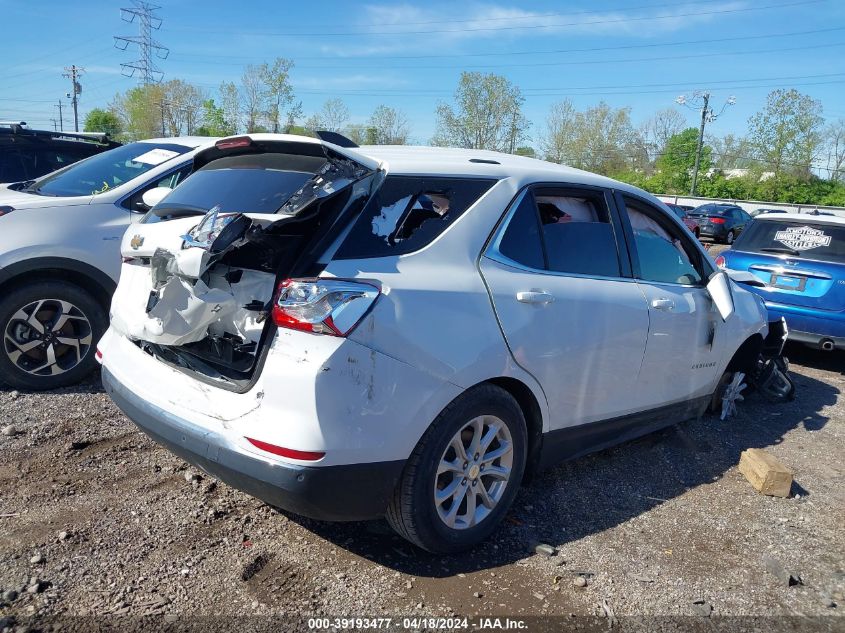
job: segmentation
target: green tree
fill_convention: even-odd
[[[108,108],[118,115],[122,123],[126,140],[134,140],[164,136],[176,136],[193,133],[200,123],[203,98],[202,92],[190,83],[177,79],[163,83],[138,86],[116,96]]]
[[[431,141],[436,145],[513,152],[526,135],[529,123],[522,112],[524,98],[519,88],[503,76],[494,73],[462,72],[454,97],[454,106],[443,102],[437,106],[436,115],[437,119],[435,136]]]
[[[84,121],[84,132],[102,132],[107,134],[113,138],[118,137],[121,133],[123,128],[121,120],[113,111],[96,108],[89,112]]]
[[[278,57],[271,64],[263,63],[260,68],[260,75],[264,84],[265,96],[267,106],[267,118],[273,132],[281,132],[283,111],[294,102],[294,94],[289,75],[294,64],[292,60]]]
[[[773,184],[777,183],[780,175],[784,172],[810,177],[812,164],[823,142],[822,127],[824,122],[821,103],[793,89],[789,90],[779,89],[769,93],[765,107],[750,118],[748,122],[749,130],[748,138],[751,146],[756,155],[765,161],[766,166],[775,173]]]
[[[366,138],[367,144],[392,145],[403,145],[407,143],[409,132],[408,120],[404,113],[394,108],[383,105],[378,105],[372,114],[366,126],[367,133]]]
[[[660,175],[660,179],[666,188],[662,193],[685,193],[689,191],[696,155],[698,140],[698,130],[694,128],[688,128],[683,131],[670,137],[666,143],[663,153],[658,158],[655,164]],[[705,174],[712,164],[712,150],[706,143],[702,148],[699,172]]]
[[[213,99],[206,99],[202,105],[202,125],[196,129],[196,134],[203,136],[229,136],[235,134],[234,127],[231,123],[226,120],[223,108],[216,105]]]

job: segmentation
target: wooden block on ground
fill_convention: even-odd
[[[793,475],[792,471],[771,455],[761,449],[752,448],[742,452],[739,464],[739,470],[757,491],[766,495],[782,497],[789,497]]]

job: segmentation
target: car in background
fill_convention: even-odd
[[[0,183],[10,183],[34,179],[83,159],[119,146],[121,144],[109,139],[106,134],[60,132],[28,129],[23,122],[0,122]]]
[[[672,203],[665,203],[668,208],[674,213],[695,236],[696,238],[700,238],[700,227],[698,221],[689,216],[688,211],[689,207]]]
[[[737,205],[720,203],[708,203],[695,208],[688,215],[699,223],[700,237],[707,238],[730,245],[752,219],[750,215]]]
[[[630,185],[544,161],[480,150],[397,146],[351,147],[297,135],[255,134],[224,139],[196,154],[194,174],[125,233],[122,243],[123,269],[112,304],[110,328],[97,346],[105,389],[115,403],[150,437],[216,478],[280,508],[322,520],[363,520],[386,516],[397,533],[426,550],[444,553],[468,548],[486,538],[506,516],[526,472],[621,442],[703,413],[735,372],[753,372],[770,329],[762,302],[718,270],[697,240],[656,198]]]
[[[109,303],[120,272],[119,242],[127,226],[141,219],[150,207],[192,172],[194,149],[212,140],[204,136],[146,140],[125,145],[95,155],[37,179],[0,187],[0,380],[16,388],[42,390],[76,383],[95,368],[94,345],[107,327]]]
[[[765,282],[765,286],[750,288],[765,300],[766,307],[772,317],[784,316],[789,329],[788,338],[827,350],[845,349],[845,218],[833,216],[788,213],[790,214],[760,214],[729,249],[716,258],[718,267],[749,272]]]
[[[755,217],[762,214],[773,213],[777,214],[782,213],[788,213],[788,211],[782,209],[768,208],[759,208],[750,212],[751,217]]]

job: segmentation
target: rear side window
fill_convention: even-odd
[[[568,189],[548,189],[542,188],[525,194],[512,215],[495,248],[500,254],[516,263],[539,270],[602,277],[620,277],[621,273],[617,244],[609,210],[602,192],[590,190]]]
[[[496,181],[489,179],[444,178],[409,176],[387,176],[381,186],[365,207],[333,259],[358,259],[400,255],[414,252],[428,245],[490,189]]]
[[[531,268],[544,269],[545,264],[536,207],[533,197],[529,192],[522,199],[510,220],[506,229],[503,234],[498,246],[498,252],[515,262]]]
[[[546,252],[548,269],[557,272],[609,277],[620,277],[621,273],[615,237],[608,208],[603,195],[591,192],[551,192],[537,191],[535,198],[537,203]]]
[[[845,263],[845,225],[841,225],[796,221],[776,221],[758,220],[750,223],[741,234],[735,245],[735,250],[758,252],[781,253],[796,257],[841,263]]]

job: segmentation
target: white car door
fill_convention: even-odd
[[[503,333],[516,361],[536,378],[544,390],[550,410],[550,431],[624,415],[641,408],[636,388],[648,331],[648,309],[641,290],[630,276],[630,267],[624,251],[621,229],[612,209],[612,194],[601,189],[545,186],[524,192],[516,201],[480,262],[480,269],[489,289]]]
[[[650,326],[645,355],[637,388],[648,401],[649,408],[685,401],[710,394],[725,351],[727,330],[718,310],[706,288],[707,281],[713,269],[686,231],[669,218],[668,214],[645,200],[626,195],[620,197],[625,207],[623,222],[629,225],[634,274],[646,298],[650,315]]]

